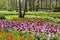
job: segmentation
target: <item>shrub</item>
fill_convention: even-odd
[[[53,12],[60,12],[60,7],[54,7]]]
[[[0,19],[6,19],[5,16],[6,15],[0,14]]]

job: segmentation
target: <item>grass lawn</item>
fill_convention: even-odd
[[[40,20],[41,18],[45,20],[46,19],[48,19],[56,21],[57,22],[53,22],[56,23],[60,24],[60,12],[27,12],[25,16],[25,18],[30,20],[35,19]],[[4,12],[3,14],[5,14],[6,19],[10,20],[10,19],[14,18],[18,18],[18,12],[12,11],[13,12],[8,12],[7,10],[8,15],[7,16]],[[9,15],[11,14],[13,14],[14,15]],[[16,14],[16,15],[15,16],[15,14]],[[9,13],[10,13],[10,14],[9,14]]]
[[[58,18],[60,21],[60,12],[27,12],[25,16],[25,18]],[[9,15],[5,15],[7,19],[9,19],[13,17],[18,17],[18,12],[13,11],[11,12],[5,11],[7,12],[3,11],[5,12],[1,11],[0,13],[4,14],[8,14]],[[9,14],[14,14],[12,15]],[[16,14],[16,15],[15,16],[15,14]]]
[[[56,21],[60,23],[60,12],[46,12],[38,11],[40,12],[30,11],[32,12],[29,11],[27,12],[26,13],[25,18],[30,20],[35,19],[40,20],[41,18],[45,20],[46,19],[48,19]],[[14,11],[9,12],[11,11],[0,11],[0,13],[5,15],[6,19],[10,19],[9,20],[13,18],[18,18],[18,12]]]

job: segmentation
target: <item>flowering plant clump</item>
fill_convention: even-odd
[[[7,33],[6,38],[6,40],[13,40],[12,35],[11,37],[10,33]]]
[[[4,31],[1,31],[0,29],[0,36],[3,36],[4,35]]]
[[[54,24],[51,23],[51,24],[44,23],[38,22],[36,20],[32,22],[33,21],[20,22],[13,22],[4,20],[0,20],[0,29],[3,30],[7,29],[8,31],[11,27],[11,29],[14,29],[20,32],[26,34],[24,33],[31,34],[36,35],[34,36],[38,39],[41,37],[38,35],[42,35],[43,34],[44,35],[43,39],[48,35],[50,39],[52,35],[52,38],[55,38],[55,35],[60,35],[60,25]]]
[[[19,36],[17,39],[18,40],[23,40],[25,39]]]

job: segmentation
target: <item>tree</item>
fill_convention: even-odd
[[[25,0],[25,12],[27,12],[27,0]]]
[[[28,0],[29,4],[29,11],[32,11],[32,3],[31,5],[32,0]]]
[[[24,18],[25,14],[26,11],[27,13],[27,0],[25,0],[25,4],[24,11],[23,13],[22,11],[21,7],[22,9],[21,4],[21,0],[19,0],[19,18]]]
[[[59,8],[60,6],[60,0],[59,1]]]
[[[19,0],[19,17],[22,18],[21,6],[21,0]]]
[[[33,12],[34,10],[35,5],[34,4],[35,0],[33,0],[32,3],[33,8],[32,6]]]
[[[40,10],[39,9],[39,0],[36,0],[36,11]]]
[[[41,10],[42,8],[42,0],[41,1]]]
[[[46,13],[47,11],[47,0],[46,1]]]
[[[51,4],[52,0],[50,0],[50,11],[51,9]]]
[[[25,5],[24,9],[23,18],[25,16],[25,12],[27,12],[27,0],[25,0]]]
[[[15,10],[15,0],[10,0],[10,8],[11,12],[13,10]]]
[[[15,4],[16,6],[15,2],[16,4],[15,0],[4,0],[6,1],[5,5],[8,11],[12,11],[15,10],[15,6],[16,8]]]
[[[56,0],[56,8],[57,6],[58,0]]]
[[[15,0],[15,9],[17,13],[18,11],[17,0]]]
[[[9,0],[7,0],[6,3],[7,10],[9,10],[10,6],[9,7],[10,3]]]
[[[3,9],[1,8],[5,7],[4,2],[6,1],[4,0],[0,0],[0,8]]]

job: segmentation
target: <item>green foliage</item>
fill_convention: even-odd
[[[6,15],[0,14],[0,19],[6,19],[5,16]]]
[[[53,13],[54,12],[60,12],[60,7],[54,7]]]

